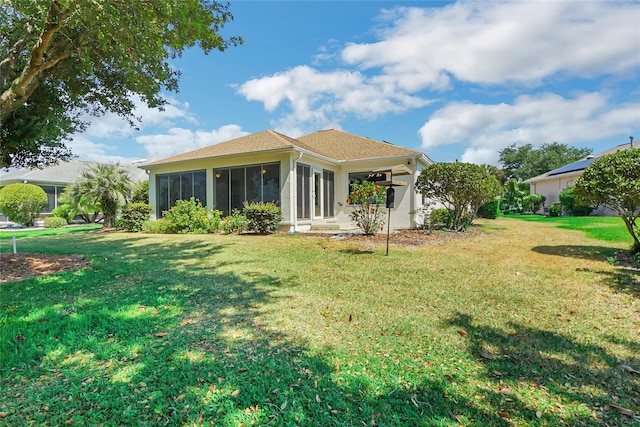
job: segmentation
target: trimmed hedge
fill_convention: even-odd
[[[260,202],[256,203],[245,203],[244,206],[243,213],[247,220],[247,229],[250,231],[254,231],[260,234],[273,234],[278,230],[282,219],[282,215],[281,208],[274,203],[267,203]]]
[[[6,186],[0,189],[0,211],[11,221],[27,226],[32,226],[35,220],[47,205],[48,201],[47,195],[43,189],[33,184],[15,183]]]
[[[50,217],[45,217],[44,220],[44,228],[58,228],[66,226],[68,223],[66,219],[61,217],[52,216]]]
[[[116,229],[132,232],[137,232],[142,231],[143,223],[149,219],[152,210],[152,206],[146,203],[128,203],[122,209],[121,216],[116,220]]]

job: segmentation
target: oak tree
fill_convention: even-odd
[[[134,100],[137,96],[150,107],[162,107],[166,102],[162,95],[163,91],[177,91],[180,73],[170,62],[188,48],[197,46],[206,54],[213,50],[224,51],[230,46],[243,43],[240,37],[224,38],[219,32],[233,17],[227,4],[206,0],[10,0],[0,3],[0,146],[0,167],[17,166],[43,166],[72,156],[64,141],[73,133],[83,130],[87,123],[81,117],[113,112],[128,120],[135,127]]]

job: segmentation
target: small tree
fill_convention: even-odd
[[[105,227],[114,227],[119,206],[131,189],[132,185],[126,170],[122,168],[118,163],[113,164],[102,164],[88,165],[83,171],[78,179],[71,185],[69,193],[70,198],[77,201],[83,199],[88,202],[99,206],[103,215]]]
[[[385,220],[384,216],[385,212],[384,208],[386,196],[385,189],[372,182],[365,181],[359,184],[354,184],[350,187],[352,192],[347,200],[347,204],[354,205],[350,214],[350,218],[366,235],[375,235],[384,228]]]
[[[613,210],[622,218],[633,240],[632,253],[640,253],[640,226],[637,221],[640,214],[640,149],[635,148],[621,151],[605,156],[589,165],[581,176],[576,182],[575,191],[578,196],[582,197],[589,203],[596,205],[604,204]]]
[[[33,184],[15,183],[6,186],[0,189],[0,211],[10,220],[26,226],[32,226],[35,220],[42,211],[47,206],[48,200],[47,195],[43,189]]]
[[[479,208],[502,193],[502,188],[498,180],[489,174],[485,168],[474,164],[457,163],[435,163],[423,169],[416,183],[416,191],[421,193],[425,197],[437,201],[453,212],[452,228],[458,230],[463,229],[465,224],[470,225],[477,214]]]
[[[583,199],[575,194],[575,186],[571,186],[559,192],[559,201],[565,213],[569,215],[578,216],[585,216],[590,214],[594,207],[588,205]]]

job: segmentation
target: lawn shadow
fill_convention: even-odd
[[[604,410],[614,404],[628,408],[637,414],[640,407],[640,380],[619,367],[622,363],[637,366],[638,358],[622,361],[607,353],[602,347],[577,341],[567,336],[521,324],[511,322],[509,332],[486,325],[475,324],[471,316],[460,312],[446,323],[463,330],[468,340],[468,352],[486,367],[486,380],[503,385],[496,390],[488,392],[492,404],[502,406],[509,413],[515,414],[534,422],[539,414],[543,425],[600,425],[604,423],[610,425],[635,425],[637,418],[623,415],[612,409]],[[560,408],[533,408],[530,403],[531,397],[542,397],[550,393],[566,404],[577,404],[583,407],[582,415],[577,411],[570,417],[563,416]],[[623,343],[631,348],[636,343]]]
[[[455,392],[447,378],[425,376],[410,387],[391,383],[381,387],[367,372],[348,373],[329,362],[322,352],[310,351],[306,343],[287,334],[286,328],[264,324],[261,318],[270,305],[285,297],[280,289],[298,285],[256,270],[242,276],[227,268],[230,262],[214,262],[228,245],[195,239],[164,244],[146,243],[143,236],[119,240],[105,249],[98,239],[73,239],[73,245],[61,249],[72,253],[79,244],[94,263],[82,272],[70,272],[39,279],[29,279],[3,287],[0,307],[5,318],[0,335],[0,411],[9,425],[51,424],[122,425],[199,425],[213,423],[217,425],[416,425],[509,425],[496,407],[491,409]],[[250,255],[245,255],[232,262],[251,263]],[[197,259],[214,260],[203,267]]]
[[[541,254],[577,258],[581,259],[598,260],[604,261],[609,257],[614,256],[616,252],[620,250],[619,248],[615,248],[599,246],[585,245],[558,245],[556,246],[539,246],[532,248],[533,251]]]
[[[557,246],[541,246],[535,247],[531,250],[541,254],[593,260],[606,261],[618,263],[621,256],[621,250],[616,248],[597,246],[571,245],[559,245]],[[602,276],[602,283],[612,288],[617,292],[621,292],[629,294],[636,298],[640,298],[640,270],[632,266],[617,266],[615,271],[590,270]]]

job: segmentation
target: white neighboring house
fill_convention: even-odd
[[[433,162],[423,153],[392,144],[331,129],[317,132],[294,139],[270,129],[138,166],[149,172],[149,195],[154,218],[158,218],[178,200],[196,198],[208,208],[221,210],[225,216],[235,209],[242,209],[244,202],[276,202],[282,207],[283,227],[291,232],[315,229],[353,229],[349,216],[352,209],[346,202],[351,184],[365,180],[394,181],[402,185],[395,187],[395,201],[391,216],[391,227],[397,229],[417,227],[419,220],[411,213],[422,208],[424,204],[421,196],[415,192],[415,182],[422,169]],[[395,168],[402,169],[405,175],[392,177],[387,171]]]
[[[33,169],[25,168],[9,171],[4,171],[0,170],[0,188],[9,184],[16,183],[27,183],[37,185],[43,189],[47,195],[48,199],[48,204],[45,208],[42,213],[45,216],[58,206],[58,200],[67,185],[73,182],[80,176],[82,171],[89,165],[93,165],[97,163],[75,160],[72,160],[40,169]],[[145,181],[149,178],[144,171],[138,168],[138,162],[134,162],[129,164],[121,164],[122,168],[126,170],[132,181],[137,183]],[[0,214],[0,221],[7,221],[6,217]]]
[[[549,207],[551,203],[559,201],[559,195],[562,190],[575,185],[576,181],[583,173],[586,168],[592,163],[606,155],[631,148],[631,143],[625,143],[594,155],[590,155],[585,158],[529,179],[523,182],[530,184],[530,194],[541,194],[546,198],[545,207]]]

